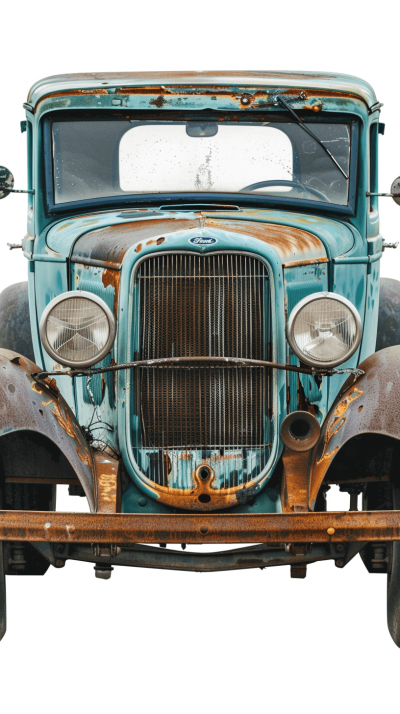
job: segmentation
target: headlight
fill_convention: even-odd
[[[111,350],[115,337],[115,319],[110,309],[102,299],[88,292],[80,291],[73,291],[63,294],[52,300],[43,312],[40,324],[40,336],[44,347],[48,354],[60,364],[75,367],[86,367],[99,362]]]
[[[306,364],[318,367],[334,367],[348,360],[360,344],[362,328],[359,313],[349,300],[334,293],[316,293],[303,299],[295,306],[289,318],[287,329],[287,338],[294,353]]]

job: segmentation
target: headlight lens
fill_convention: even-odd
[[[307,297],[300,301],[293,310],[289,318],[287,333],[289,343],[293,351],[303,362],[312,366],[327,367],[334,367],[348,360],[357,348],[360,342],[362,329],[359,313],[349,300],[334,293],[318,293]]]
[[[43,345],[49,355],[59,363],[64,365],[77,367],[90,366],[100,361],[110,350],[115,338],[115,322],[113,314],[104,301],[95,295],[82,291],[74,291],[59,296],[49,303],[42,316],[40,324],[40,334]]]

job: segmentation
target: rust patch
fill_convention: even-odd
[[[147,84],[143,86],[134,86],[116,87],[114,91],[116,95],[153,95],[152,105],[157,108],[163,108],[166,97],[174,98],[180,95],[192,96],[197,94],[205,96],[230,96],[235,99],[241,99],[244,94],[253,97],[265,97],[267,104],[271,104],[271,97],[268,93],[268,89],[274,89],[271,84],[251,85],[246,80],[259,80],[265,83],[266,80],[304,80],[305,86],[309,80],[334,81],[338,76],[320,73],[304,74],[305,73],[248,71],[215,71],[211,72],[188,72],[160,73],[154,72],[140,73],[119,73],[103,75],[93,74],[62,75],[54,78],[60,81],[73,78],[90,81],[106,78],[110,83],[110,88],[118,84],[118,80],[154,80],[156,84]],[[317,89],[304,87],[283,87],[279,88],[281,95],[297,95],[302,91],[306,95],[306,99],[322,97],[341,97],[354,99],[367,103],[359,94],[340,89]],[[50,93],[40,98],[36,104],[35,108],[46,99],[71,96],[100,95],[109,94],[108,89],[97,87],[89,89],[62,90]],[[234,86],[213,84],[212,80],[222,78],[236,80],[242,80],[239,87],[235,81]],[[305,108],[314,110],[312,105]],[[175,84],[170,84],[171,80],[175,80]],[[186,79],[191,82],[182,83]],[[169,84],[162,84],[163,80]],[[247,103],[244,108],[248,107]]]
[[[314,449],[314,464],[311,469],[309,494],[310,504],[314,503],[323,480],[333,458],[341,446],[337,445],[332,451],[328,452],[328,448],[331,440],[342,429],[346,422],[347,417],[346,413],[353,402],[362,396],[363,391],[354,386],[337,405],[329,422],[324,433],[323,449],[319,460],[316,457],[318,446]]]
[[[47,384],[48,388],[52,390],[54,392],[59,393],[60,390],[59,389],[57,386],[56,380],[54,379],[55,378],[51,379],[48,377],[46,377],[43,381]]]
[[[76,447],[76,449],[77,455],[81,462],[85,464],[90,467],[91,467],[91,461],[88,452],[83,449],[82,445],[78,443]]]
[[[166,486],[157,485],[153,482],[146,479],[146,484],[160,501],[172,507],[199,512],[230,508],[238,503],[236,493],[240,490],[242,494],[249,490],[251,492],[256,484],[254,480],[250,481],[246,484],[230,488],[217,490],[212,487],[215,477],[214,471],[209,465],[207,461],[203,459],[203,463],[198,466],[193,473],[194,486],[190,489],[184,489],[170,488]],[[200,473],[205,466],[209,472],[207,478],[201,478]],[[189,460],[187,456],[181,456],[185,460]]]
[[[241,453],[233,454],[226,454],[222,455],[214,453],[213,453],[210,460],[213,462],[222,462],[234,459],[239,459],[243,458]]]
[[[53,414],[64,431],[70,436],[74,438],[76,436],[72,421],[69,413],[66,411],[65,416],[61,413],[61,409],[59,405],[52,399],[47,402],[42,401],[42,405],[49,409]]]
[[[283,268],[303,266],[308,265],[324,263],[328,263],[330,259],[326,258],[316,258],[314,259],[302,260],[285,263],[281,264]]]
[[[120,492],[119,477],[119,462],[100,452],[96,452],[94,457],[95,463],[97,487],[97,513],[116,513],[119,509]]]
[[[150,101],[149,103],[154,106],[160,109],[164,106],[165,102],[165,98],[161,93],[160,95]]]
[[[160,245],[165,241],[165,237],[161,237],[156,240],[153,240],[147,241],[146,245],[151,245],[155,244],[156,245]]]
[[[133,220],[129,222],[96,229],[86,233],[77,240],[73,248],[72,261],[76,263],[99,261],[106,267],[115,269],[120,267],[127,250],[136,245],[137,253],[142,247],[144,242],[150,239],[155,239],[168,233],[186,229],[200,227],[200,218],[185,218],[159,217],[146,219]]]
[[[113,269],[105,269],[102,273],[102,282],[105,289],[109,286],[113,287],[115,292],[114,299],[114,313],[117,318],[118,307],[118,303],[120,284],[120,279],[121,275],[120,271]]]
[[[283,454],[283,464],[284,466],[281,493],[282,510],[284,513],[296,511],[309,511],[307,482],[311,457],[311,451],[299,452],[295,452],[285,447]]]
[[[9,541],[100,543],[108,544],[139,543],[277,543],[288,542],[295,543],[400,541],[399,512],[389,510],[372,512],[355,511],[349,512],[316,512],[283,514],[178,514],[64,513],[59,512],[45,513],[30,511],[2,511],[0,521],[0,540]]]
[[[136,246],[135,251],[137,253],[139,253],[142,249],[142,244],[140,243]]]
[[[351,403],[363,395],[363,391],[354,387],[342,401],[337,405],[332,418],[326,430],[324,440],[324,447],[320,459],[316,462],[318,467],[323,461],[332,459],[332,458],[339,448],[338,445],[332,452],[327,453],[329,443],[334,435],[338,433],[345,423],[346,419],[345,415]]]
[[[318,260],[326,257],[326,251],[320,239],[314,235],[304,230],[283,225],[273,224],[268,223],[248,222],[244,220],[226,220],[206,218],[205,225],[211,228],[219,228],[225,231],[238,233],[247,235],[267,243],[276,249],[281,258],[296,256],[300,253],[307,255],[307,253],[319,251]]]

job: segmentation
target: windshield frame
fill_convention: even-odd
[[[46,207],[48,214],[67,214],[84,211],[90,209],[105,210],[135,207],[157,207],[171,203],[176,207],[179,204],[221,204],[260,209],[284,208],[309,212],[325,213],[349,216],[355,216],[360,125],[360,118],[353,114],[347,113],[327,112],[317,116],[310,116],[310,112],[296,112],[309,123],[347,123],[350,128],[350,151],[348,205],[342,205],[308,199],[292,198],[262,194],[218,192],[187,192],[133,193],[61,203],[54,203],[54,169],[52,135],[52,122],[63,120],[74,121],[87,119],[88,121],[127,120],[127,113],[91,112],[64,112],[60,111],[43,116],[43,138]],[[129,112],[129,119],[143,119],[164,121],[172,116],[176,120],[218,121],[221,117],[222,112],[158,112]],[[260,112],[240,116],[236,113],[223,112],[228,120],[249,122],[250,116],[253,121],[288,122],[288,113],[281,110],[266,113]]]

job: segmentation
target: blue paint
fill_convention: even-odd
[[[269,322],[263,328],[272,341],[271,359],[279,363],[300,364],[287,345],[285,331],[287,318],[294,306],[305,296],[328,289],[353,301],[365,326],[360,350],[342,367],[353,367],[374,351],[379,303],[379,268],[382,251],[377,202],[366,198],[372,164],[373,186],[377,186],[378,141],[370,143],[370,132],[377,134],[379,113],[374,92],[366,82],[345,75],[281,74],[256,73],[246,77],[227,75],[208,77],[206,73],[194,73],[192,77],[138,76],[101,79],[92,75],[69,76],[42,80],[33,87],[27,104],[28,186],[35,190],[35,196],[29,196],[28,231],[33,240],[25,243],[25,255],[29,261],[29,293],[32,331],[36,362],[49,371],[55,366],[41,347],[37,329],[43,309],[57,295],[82,286],[105,300],[117,315],[118,331],[113,350],[102,363],[131,361],[140,348],[140,328],[137,318],[137,291],[131,277],[139,261],[156,253],[183,251],[202,255],[222,251],[244,251],[259,258],[267,266],[272,296],[267,308]],[[321,118],[327,113],[352,117],[350,201],[347,207],[306,200],[238,194],[181,194],[120,197],[53,206],[49,117],[66,110],[76,113],[84,111],[155,110],[155,99],[161,96],[163,110],[258,112],[277,112],[270,99],[278,91],[287,91],[293,108],[299,112],[306,103],[297,99],[300,89],[308,88],[307,105],[322,107]],[[169,507],[156,500],[153,487],[141,478],[138,462],[144,467],[150,456],[146,453],[136,459],[141,423],[133,408],[134,386],[130,371],[92,378],[91,391],[102,421],[110,426],[101,436],[114,452],[121,455],[132,480],[123,498],[123,512],[169,512]],[[126,251],[120,273],[119,305],[115,304],[115,288],[103,285],[104,268],[69,262],[75,242],[84,234],[105,227],[156,221],[166,217],[180,221],[200,216],[213,219],[213,227],[164,233],[162,246],[144,242],[138,253],[134,245]],[[278,463],[282,448],[278,435],[282,418],[299,407],[299,393],[316,409],[319,420],[323,420],[346,377],[341,375],[323,379],[320,387],[306,375],[272,371],[273,415],[268,427],[271,444],[268,466],[262,475],[254,505],[235,505],[236,512],[274,512],[280,508],[280,498],[268,483]],[[311,233],[322,247],[284,256],[270,243],[256,239],[244,225],[279,226]],[[57,385],[84,427],[91,423],[94,407],[84,379],[57,378]],[[239,205],[240,211],[179,209],[178,202]],[[241,102],[245,87],[252,104],[247,110]],[[178,466],[171,476],[171,486],[180,483]],[[235,232],[224,229],[224,222],[235,220]],[[323,259],[328,261],[298,266],[299,261]],[[117,94],[122,87],[134,87],[130,94]],[[214,86],[222,86],[227,91],[211,92]],[[140,498],[147,500],[146,507],[139,504]],[[154,82],[154,94],[147,89]]]

